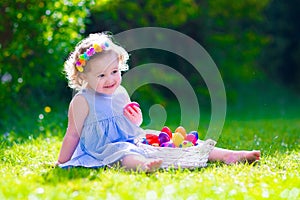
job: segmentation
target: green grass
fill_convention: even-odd
[[[9,135],[2,139],[1,143],[0,172],[1,176],[0,183],[0,199],[298,199],[300,195],[300,185],[299,162],[300,158],[299,147],[299,142],[300,119],[288,120],[282,119],[278,120],[243,121],[229,120],[224,128],[223,134],[219,140],[218,146],[236,149],[262,149],[262,158],[260,163],[254,166],[247,164],[241,164],[229,166],[218,163],[210,163],[207,168],[192,171],[186,170],[160,171],[150,174],[126,172],[121,169],[85,169],[81,168],[66,170],[52,167],[52,163],[56,160],[60,147],[63,130],[55,136],[47,134],[29,138],[16,143],[9,141]]]
[[[209,163],[208,167],[191,171],[187,170],[179,170],[161,171],[151,174],[128,172],[118,169],[91,169],[77,168],[66,170],[58,168],[53,168],[52,164],[57,159],[66,123],[66,111],[53,108],[51,113],[46,114],[43,110],[39,112],[45,115],[43,119],[39,119],[39,113],[30,115],[34,122],[29,122],[29,117],[23,120],[21,128],[15,128],[0,136],[0,199],[142,199],[250,199],[300,199],[300,175],[299,171],[300,155],[300,118],[298,105],[287,103],[285,111],[279,106],[270,107],[273,113],[266,112],[260,107],[253,105],[244,111],[231,109],[232,114],[228,116],[221,136],[216,146],[233,149],[260,149],[262,153],[261,161],[255,165],[246,164],[230,165],[225,165],[221,163]],[[207,124],[204,119],[199,131],[203,133]],[[238,113],[244,115],[239,117]]]

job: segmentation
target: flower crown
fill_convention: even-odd
[[[107,42],[102,43],[104,44],[95,43],[82,54],[80,54],[78,60],[76,62],[76,68],[79,72],[83,72],[84,68],[83,68],[86,64],[86,63],[91,57],[97,53],[99,53],[103,51],[104,50],[108,50],[109,46],[109,43]]]

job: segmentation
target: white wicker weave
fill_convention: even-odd
[[[161,168],[187,168],[191,169],[208,166],[207,165],[208,157],[210,152],[214,148],[216,143],[214,140],[209,139],[205,141],[199,141],[199,145],[185,148],[158,147],[154,147],[150,145],[149,145],[141,143],[136,144],[145,151],[148,157],[155,158],[159,158],[163,160],[163,162]]]

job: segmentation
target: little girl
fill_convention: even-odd
[[[70,87],[79,91],[74,97],[69,105],[68,118],[68,127],[61,148],[57,163],[62,168],[77,166],[93,168],[107,166],[119,165],[128,170],[142,171],[149,172],[158,169],[162,163],[161,159],[148,158],[143,151],[143,150],[136,146],[135,139],[139,136],[144,134],[144,130],[139,127],[142,122],[142,113],[139,107],[135,105],[131,106],[127,106],[130,102],[129,96],[125,88],[121,86],[121,71],[128,70],[127,61],[129,57],[127,52],[121,47],[113,42],[112,37],[103,33],[91,34],[79,43],[68,59],[65,63],[65,69]],[[243,161],[252,162],[260,159],[260,151],[235,151],[217,148],[214,148],[209,155],[209,161],[222,161],[228,164]]]

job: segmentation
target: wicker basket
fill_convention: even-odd
[[[148,157],[155,158],[159,158],[163,160],[163,162],[161,168],[187,168],[191,169],[208,166],[207,165],[207,163],[209,154],[214,147],[216,143],[214,140],[209,139],[205,141],[199,141],[197,146],[195,146],[184,148],[159,147],[154,147],[150,145],[139,143],[137,145],[144,150]]]

